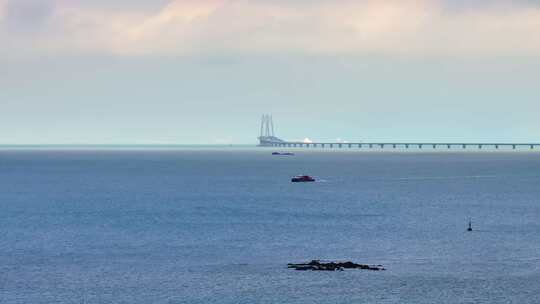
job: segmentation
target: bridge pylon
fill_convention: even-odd
[[[259,146],[275,146],[279,144],[286,142],[280,139],[275,136],[275,132],[273,120],[273,116],[265,113],[262,117],[260,127],[260,133],[258,138],[259,140]]]

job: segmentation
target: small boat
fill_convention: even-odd
[[[272,155],[277,155],[290,156],[294,155],[294,153],[288,152],[273,152]]]
[[[468,232],[472,231],[472,223],[470,219],[469,222],[469,223],[467,231],[470,231]]]
[[[315,182],[315,179],[312,177],[308,175],[300,175],[293,177],[291,180],[291,182]]]

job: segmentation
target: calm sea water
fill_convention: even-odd
[[[300,151],[293,157],[274,157],[269,150],[213,149],[180,149],[165,151],[0,151],[0,303],[505,303],[540,303],[540,153],[331,153]],[[388,271],[302,272],[286,269],[287,262],[304,262],[313,259],[344,259],[362,263],[383,264]],[[322,181],[310,184],[292,184],[289,177],[301,173],[311,174]],[[466,232],[469,216],[473,222],[474,232]]]

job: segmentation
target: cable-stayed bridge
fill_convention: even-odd
[[[503,142],[419,142],[413,141],[409,142],[401,141],[391,142],[393,141],[377,142],[323,142],[301,141],[289,141],[278,138],[275,134],[273,119],[271,115],[263,115],[260,127],[259,146],[266,147],[310,148],[352,148],[383,149],[387,148],[394,149],[456,149],[496,149],[494,150],[502,149],[519,150],[528,149],[533,150],[540,147],[540,143],[529,143],[523,142],[519,143]]]
[[[277,144],[286,144],[287,142],[276,137],[274,132],[274,128],[273,119],[271,115],[263,115],[262,117],[260,129],[260,135],[258,138],[260,143],[259,146],[277,146]]]

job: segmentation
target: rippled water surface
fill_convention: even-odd
[[[540,153],[370,153],[297,151],[296,156],[273,156],[265,149],[181,149],[165,151],[0,151],[0,303],[540,303]],[[286,269],[286,263],[307,261],[315,258],[347,260],[386,266],[387,271],[302,272]],[[311,174],[320,179],[317,183],[292,184],[289,177],[301,173]],[[473,222],[474,232],[466,232],[469,216]]]

